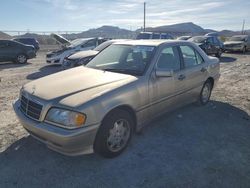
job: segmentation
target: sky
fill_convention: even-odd
[[[1,0],[0,9],[0,30],[5,31],[65,31],[82,31],[99,27],[103,25],[111,25],[126,29],[135,30],[143,26],[143,4],[144,0],[72,0]],[[234,30],[241,30],[243,19],[245,19],[245,28],[250,29],[250,0],[160,0],[146,1],[146,27],[152,27],[187,22],[192,22],[204,28],[219,30],[227,29]]]

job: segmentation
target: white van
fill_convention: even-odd
[[[62,48],[59,50],[50,52],[46,54],[46,62],[52,64],[62,64],[63,60],[67,57],[79,51],[91,50],[93,49],[100,44],[106,40],[102,38],[81,38],[70,41],[59,35],[55,34],[51,34],[51,35],[57,42],[61,44]]]

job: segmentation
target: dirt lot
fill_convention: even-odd
[[[204,107],[198,107],[191,105],[164,116],[153,122],[141,134],[134,137],[128,149],[120,156],[112,160],[104,159],[94,154],[85,156],[73,157],[66,157],[49,150],[43,145],[31,138],[19,123],[12,109],[12,102],[17,98],[21,85],[36,79],[61,70],[59,66],[49,66],[45,64],[44,53],[40,53],[36,59],[30,60],[27,65],[21,65],[6,63],[0,63],[0,152],[0,187],[127,187],[227,187],[250,187],[250,57],[250,53],[243,55],[239,53],[233,54],[225,54],[221,59],[221,79],[213,93],[211,102]]]

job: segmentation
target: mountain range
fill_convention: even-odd
[[[203,35],[210,32],[218,32],[219,35],[226,37],[242,33],[239,31],[234,31],[228,30],[216,31],[212,29],[205,29],[200,26],[195,24],[191,22],[186,22],[188,23],[182,23],[171,25],[167,25],[156,27],[150,27],[146,28],[146,31],[159,32],[165,32],[170,34],[174,36],[175,37],[183,35],[189,35],[193,36],[198,35]],[[128,30],[113,26],[104,26],[94,29],[89,29],[89,30],[78,33],[66,34],[62,34],[66,39],[72,40],[78,38],[96,37],[115,38],[135,38],[135,37],[141,30],[139,29],[135,31]],[[13,37],[32,37],[37,38],[38,41],[42,44],[55,44],[55,41],[49,36],[51,35],[41,35],[33,33],[25,33],[27,34],[16,36]],[[12,37],[4,32],[0,32],[0,38],[4,39],[8,39]],[[248,30],[244,32],[250,35],[250,30]]]

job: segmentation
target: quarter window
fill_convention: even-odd
[[[161,53],[157,63],[157,68],[164,69],[174,70],[175,71],[180,70],[180,60],[178,51],[177,47],[166,47],[168,48],[164,48]]]
[[[200,64],[204,62],[204,61],[200,54],[195,50],[192,47],[188,46],[180,46],[180,47],[182,54],[184,62],[184,66],[187,68],[195,66]]]

